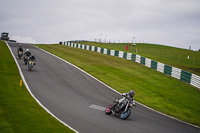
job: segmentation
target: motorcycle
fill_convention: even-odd
[[[18,56],[20,60],[23,54],[22,51],[18,51]]]
[[[24,62],[26,66],[29,59],[29,56],[25,56],[24,58]]]
[[[28,63],[27,67],[28,66],[29,71],[31,71],[34,65],[34,61],[31,60],[26,63]]]
[[[131,110],[133,106],[133,102],[132,104],[131,100],[128,99],[128,97],[125,97],[122,102],[118,102],[120,101],[116,99],[113,104],[111,104],[108,106],[107,107],[105,111],[105,112],[107,115],[111,115],[113,113],[115,115],[120,116],[121,119],[124,120],[128,118],[131,114]]]

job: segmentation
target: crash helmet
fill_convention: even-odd
[[[21,46],[21,44],[18,45]]]
[[[129,93],[129,95],[133,97],[135,94],[136,93],[132,90],[130,90]]]
[[[30,49],[26,49],[26,52],[30,51],[28,50]]]

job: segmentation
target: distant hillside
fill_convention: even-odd
[[[109,49],[124,51],[131,53],[137,54],[165,64],[179,68],[195,74],[200,75],[200,52],[196,51],[193,51],[185,49],[178,48],[167,46],[152,44],[136,43],[136,45],[129,44],[125,43],[108,43],[88,42],[80,42],[80,44],[85,44],[94,46],[103,47]],[[126,51],[126,46],[128,46],[128,51]]]

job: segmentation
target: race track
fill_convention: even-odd
[[[94,79],[88,75],[69,64],[41,50],[36,48],[31,45],[25,44],[21,44],[25,50],[27,48],[36,56],[37,64],[33,69],[33,71],[28,71],[27,67],[24,63],[23,60],[19,60],[17,56],[17,48],[18,44],[14,43],[8,42],[20,66],[26,81],[31,91],[36,98],[53,114],[58,118],[73,128],[77,131],[81,133],[200,133],[200,129],[195,127],[173,119],[151,110],[138,104],[132,109],[132,113],[130,117],[126,120],[122,120],[112,115],[111,116],[104,114],[104,107],[113,102],[113,100],[117,98],[122,98],[119,94],[110,89],[106,86]]]

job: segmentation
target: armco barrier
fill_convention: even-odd
[[[191,83],[190,84],[198,88],[200,88],[200,77],[194,74],[192,74],[191,81]]]
[[[181,80],[186,82],[189,83],[190,83],[192,74],[186,71],[182,70],[181,71]]]
[[[157,71],[162,72],[160,73],[164,73],[164,68],[165,64],[158,62],[157,65]]]
[[[145,59],[147,58],[141,57],[140,64],[146,65],[145,64]]]
[[[149,67],[150,69],[151,65],[151,59],[146,58],[145,62],[145,66]]]
[[[175,78],[180,79],[181,75],[181,69],[180,69],[173,67],[172,68],[172,72],[171,76]]]
[[[189,72],[171,66],[158,62],[152,60],[135,54],[123,52],[123,51],[112,50],[104,48],[93,46],[81,44],[78,44],[70,42],[62,42],[62,45],[64,45],[68,46],[82,49],[87,50],[94,51],[100,53],[105,54],[122,58],[129,60],[131,60],[144,65],[148,67],[153,69],[170,76],[180,80],[189,84],[199,89],[200,89],[200,76],[198,76]]]
[[[172,67],[168,65],[164,65],[164,73],[170,76],[171,76],[172,68]]]

